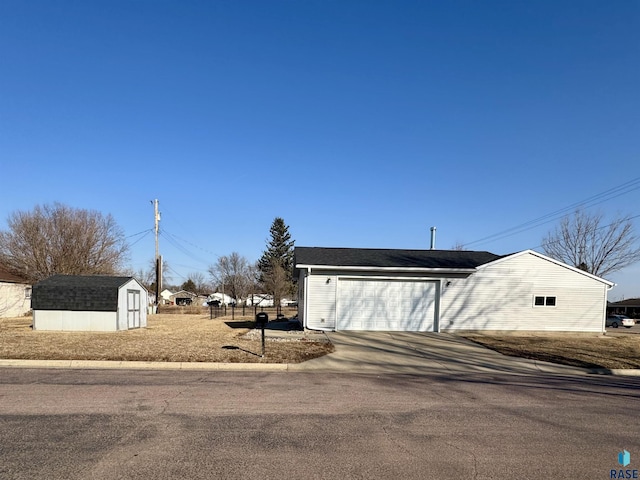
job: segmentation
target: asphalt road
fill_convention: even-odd
[[[617,454],[624,448],[632,454],[629,469],[640,469],[640,378],[593,376],[574,377],[485,374],[445,376],[365,375],[315,373],[237,373],[233,372],[56,370],[0,368],[0,479],[277,479],[610,479],[610,469],[618,469]]]
[[[636,334],[640,334],[640,322],[629,328],[623,327],[614,328],[612,327],[606,327],[606,334],[609,335],[615,334],[613,335]]]

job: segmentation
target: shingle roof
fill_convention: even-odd
[[[611,302],[610,301],[609,306],[640,306],[640,298],[630,298],[632,299],[628,299],[615,302]]]
[[[0,282],[29,284],[29,282],[25,279],[11,272],[4,267],[0,265]]]
[[[59,310],[82,311],[117,311],[118,297],[118,289],[133,277],[94,275],[54,275],[33,285],[31,306],[33,310]]]
[[[310,247],[294,247],[294,265],[327,266],[356,267],[418,268],[433,269],[472,269],[502,257],[486,251],[429,250],[381,249],[339,248]]]

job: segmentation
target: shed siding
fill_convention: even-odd
[[[34,330],[76,331],[113,331],[117,330],[117,312],[81,311],[47,310],[35,310],[33,320]]]
[[[441,331],[466,330],[572,331],[599,332],[604,331],[604,310],[606,302],[606,285],[599,281],[534,255],[527,253],[482,267],[467,279],[444,280],[441,297],[440,322]],[[534,306],[534,296],[556,296],[556,306]]]
[[[326,330],[335,330],[336,326],[336,296],[337,276],[333,275],[311,275],[307,277],[307,285],[308,289],[307,296],[307,306],[306,310],[307,314],[306,323],[306,327],[311,329]]]

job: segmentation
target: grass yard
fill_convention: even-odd
[[[210,319],[208,314],[192,314],[183,311],[167,314],[149,315],[147,328],[115,332],[52,332],[31,330],[32,317],[0,318],[0,358],[7,359],[150,361],[185,362],[268,363],[297,363],[322,356],[335,350],[330,342],[315,341],[308,336],[292,337],[286,341],[267,339],[264,360],[261,356],[261,338],[252,331],[253,326],[252,317],[237,317],[232,320],[231,316]],[[462,336],[503,354],[587,368],[625,369],[640,368],[640,334],[609,334],[605,336],[582,334],[470,334]]]
[[[274,341],[267,338],[264,359],[260,357],[261,351],[261,336],[245,336],[253,326],[253,322],[243,319],[231,320],[230,316],[210,320],[208,315],[159,314],[149,315],[147,328],[114,332],[53,332],[32,330],[32,317],[0,318],[0,359],[80,360],[155,361],[180,362],[278,363],[297,363],[324,355],[334,350],[330,342],[311,341],[306,338],[283,341]]]
[[[627,369],[635,369],[640,368],[640,335],[630,334],[598,336],[583,334],[527,334],[519,335],[515,334],[501,335],[469,334],[462,335],[468,339],[506,355],[521,357],[543,361],[586,368]]]

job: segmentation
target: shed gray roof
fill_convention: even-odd
[[[297,268],[302,265],[313,266],[326,266],[388,268],[461,269],[473,269],[483,264],[491,262],[503,257],[484,251],[430,250],[381,249],[339,248],[310,247],[294,247],[294,264]]]
[[[33,310],[58,310],[81,311],[117,311],[118,301],[118,289],[134,277],[94,275],[54,275],[35,284],[32,289],[31,305]]]

